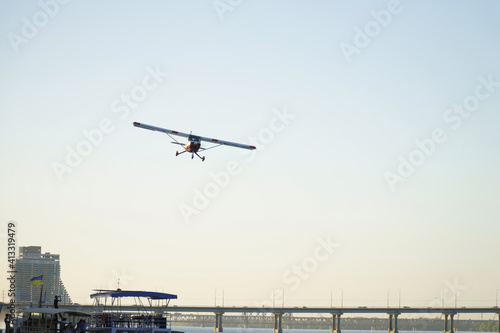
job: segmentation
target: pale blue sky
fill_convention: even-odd
[[[116,287],[116,277],[121,277],[123,288],[157,290],[179,294],[178,304],[213,304],[214,290],[224,288],[226,303],[245,304],[265,303],[273,289],[285,290],[285,305],[329,305],[331,288],[337,301],[344,290],[344,305],[386,305],[387,289],[395,300],[398,288],[406,304],[426,306],[437,299],[457,294],[460,305],[494,305],[500,272],[495,262],[500,249],[498,243],[499,159],[500,51],[500,5],[495,1],[272,1],[242,1],[219,16],[212,1],[76,2],[4,1],[0,6],[0,87],[1,221],[18,221],[18,246],[41,245],[43,250],[62,254],[63,279],[75,302],[86,303],[92,288]],[[192,160],[186,154],[175,158],[176,147],[166,135],[132,127],[134,121],[247,144],[258,136],[254,159],[238,149],[223,147],[206,152],[206,161]],[[82,132],[95,130],[104,119],[112,128],[76,168],[58,178],[53,163],[64,164],[69,150],[88,140]],[[401,158],[420,155],[416,141],[427,141],[438,128],[447,136],[404,181],[391,186],[386,179],[388,172],[397,175]],[[187,224],[180,212],[209,186],[218,191]],[[340,45],[355,45],[358,32],[378,26],[367,45],[347,61]],[[464,102],[479,102],[455,130],[444,114]],[[121,98],[142,88],[144,80],[155,87],[132,110]],[[223,173],[232,162],[238,168],[226,184],[214,185],[213,174]],[[383,26],[374,19],[394,7],[399,11]],[[318,257],[318,247],[329,238],[336,248]],[[26,25],[38,19],[41,26],[33,36],[27,35]],[[53,13],[44,15],[42,5],[50,3]],[[311,271],[300,275],[294,267]],[[289,115],[284,122],[276,113]]]

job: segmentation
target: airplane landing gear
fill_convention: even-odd
[[[192,154],[191,159],[195,158],[194,157],[194,155],[198,156],[203,162],[205,160],[205,156],[201,156],[196,152],[191,152]],[[184,151],[180,152],[176,151],[176,156],[180,155],[186,152],[188,151]]]
[[[203,157],[199,155],[199,154],[195,152],[194,154],[196,154],[203,162],[205,160],[205,156],[203,156]]]

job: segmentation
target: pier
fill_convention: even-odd
[[[340,324],[340,317],[342,313],[340,312],[333,312],[335,313],[331,313],[332,317],[331,332],[332,333],[341,333]]]

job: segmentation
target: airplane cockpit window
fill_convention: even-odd
[[[189,142],[190,141],[198,141],[198,142],[200,141],[200,137],[199,136],[191,135],[188,137]]]

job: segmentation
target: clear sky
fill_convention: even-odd
[[[223,300],[226,305],[269,305],[273,301],[290,306],[364,305],[397,305],[400,296],[403,305],[495,305],[500,279],[499,265],[500,127],[500,3],[496,1],[248,1],[244,0],[164,1],[8,1],[0,3],[0,215],[3,252],[6,248],[7,221],[16,221],[16,246],[41,245],[43,251],[61,254],[63,280],[74,302],[89,303],[92,288],[116,288],[118,279],[122,288],[164,291],[180,295],[175,304],[210,305]],[[133,121],[258,146],[253,153],[224,146],[205,152],[205,162],[175,153],[178,149],[165,134],[132,127]]]

